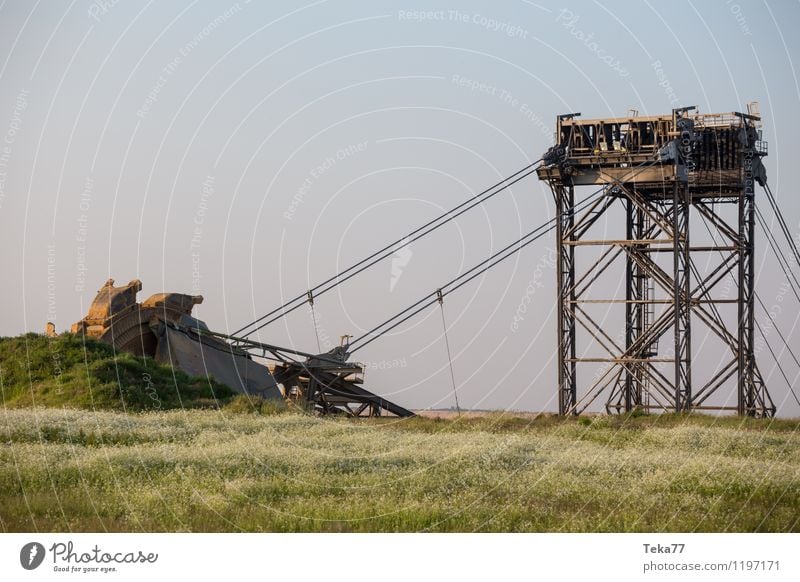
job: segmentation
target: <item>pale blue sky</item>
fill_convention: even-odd
[[[548,147],[556,114],[580,110],[587,117],[617,116],[634,107],[644,114],[664,113],[679,105],[698,105],[703,112],[743,110],[747,101],[759,100],[770,150],[765,166],[792,231],[800,233],[800,204],[790,181],[800,149],[800,91],[794,62],[800,54],[798,2],[641,2],[526,2],[164,2],[6,1],[0,4],[0,141],[0,242],[3,246],[0,335],[42,330],[49,318],[62,330],[80,318],[105,278],[143,280],[142,297],[165,290],[200,293],[206,298],[198,313],[214,330],[233,330],[533,160]],[[461,404],[473,408],[555,409],[554,322],[554,272],[548,259],[549,237],[446,301]],[[394,281],[389,261],[317,301],[321,342],[368,329],[548,218],[553,211],[550,192],[531,178],[411,248],[412,254]],[[438,313],[431,311],[385,340],[373,343],[358,356],[371,362],[366,385],[408,407],[445,407],[453,404]],[[309,315],[303,310],[262,334],[264,340],[313,352],[317,344]],[[777,303],[783,277],[760,243],[758,290],[766,304]],[[758,359],[783,415],[800,415],[766,350]],[[787,297],[779,324],[794,350],[800,352],[797,302]],[[532,304],[515,331],[510,326],[532,281]],[[718,357],[713,347],[701,358],[704,334],[694,342],[698,369]],[[785,352],[779,358],[790,380],[796,383],[800,369]]]

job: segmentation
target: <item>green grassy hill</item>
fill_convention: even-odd
[[[232,399],[234,393],[229,387],[210,378],[196,378],[155,361],[116,351],[110,345],[70,334],[65,334],[52,338],[37,334],[28,334],[17,337],[0,338],[0,384],[3,404],[10,407],[33,406],[110,409],[135,411],[216,406]]]

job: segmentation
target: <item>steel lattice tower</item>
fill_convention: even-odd
[[[537,176],[548,183],[555,197],[557,220],[558,401],[560,414],[580,414],[602,395],[606,395],[605,410],[617,413],[636,409],[672,411],[729,410],[748,416],[772,416],[776,410],[756,364],[754,345],[754,184],[767,181],[761,158],[767,154],[757,113],[701,114],[693,107],[673,110],[670,115],[584,120],[574,113],[557,118],[556,143],[545,155]],[[692,385],[693,325],[721,341],[719,365],[706,380]],[[615,269],[624,272],[624,297],[597,297],[592,291],[603,274]],[[624,305],[624,329],[616,338],[604,319],[599,324],[590,307]],[[602,193],[588,204],[576,203],[576,186],[598,186]],[[703,223],[712,241],[692,246],[690,224]],[[611,212],[624,212],[624,227],[615,239],[604,234],[615,226],[609,218]],[[579,369],[590,363],[599,369],[586,389],[579,382]],[[588,248],[595,248],[595,256],[581,264],[576,262]],[[601,239],[588,236],[600,225],[605,229]],[[735,286],[735,298],[724,292],[725,283]],[[725,317],[723,311],[735,308],[737,315]],[[729,387],[736,383],[736,406]],[[586,355],[593,349],[603,351],[600,356]]]

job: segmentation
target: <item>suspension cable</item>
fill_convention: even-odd
[[[758,294],[759,293],[755,293],[755,296],[759,303],[762,308],[767,315],[776,331],[784,344],[785,347],[788,351],[799,368],[800,368],[800,361],[797,356],[788,344],[788,343],[783,333],[782,333],[775,320],[768,310]]]
[[[444,337],[449,366],[452,388],[458,416],[462,415],[457,394],[457,390],[453,366],[451,351],[448,336],[443,304],[444,302],[444,297],[442,294],[441,289],[437,289],[437,299],[440,306],[440,311]]]
[[[316,313],[314,305],[314,297],[313,293],[309,289],[308,294],[308,303],[310,307],[311,316],[315,334],[318,351],[320,353],[322,353],[321,343],[320,340],[318,326]]]
[[[769,203],[778,220],[779,225],[783,233],[786,238],[795,260],[800,267],[800,252],[793,238],[786,222],[773,194],[769,186],[765,181],[763,187],[766,192]]]
[[[319,296],[329,291],[377,263],[391,256],[396,252],[432,232],[470,210],[497,195],[536,171],[536,166],[542,159],[538,159],[495,184],[421,226],[399,239],[385,246],[309,290]],[[246,337],[294,311],[306,303],[307,293],[301,294],[237,330],[231,335]]]
[[[800,400],[794,390],[791,382],[784,371],[773,349],[769,343],[762,329],[760,324],[756,320],[756,325],[759,332],[766,345],[772,356],[781,374],[785,380],[790,391],[798,405],[800,405]]]
[[[424,296],[416,302],[360,336],[350,343],[350,354],[361,349],[416,315],[431,305],[437,302],[440,294],[444,297],[454,292],[488,270],[504,261],[553,230],[556,226],[556,218],[552,218],[482,261],[445,284],[435,291]],[[600,188],[574,207],[576,213],[589,206],[594,199],[602,192],[604,188]]]
[[[756,213],[757,221],[766,238],[769,245],[796,298],[800,301],[800,294],[798,290],[800,283],[792,270],[790,265],[785,255],[781,250],[771,230],[767,227],[766,222],[760,210],[756,205]]]

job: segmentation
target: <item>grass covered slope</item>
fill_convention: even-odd
[[[108,344],[70,334],[66,334],[51,338],[37,334],[28,334],[20,337],[0,338],[0,384],[2,388],[2,401],[7,407],[36,406],[109,409],[141,411],[184,407],[213,406],[216,398],[225,401],[233,396],[233,390],[209,378],[193,378],[168,366],[123,352],[117,352]]]
[[[295,413],[271,415],[202,410],[134,414],[45,409],[19,409],[0,412],[0,516],[0,526],[6,531],[595,531],[800,531],[800,439],[799,422],[669,415],[589,419],[529,418],[492,415],[458,420],[322,419]]]

